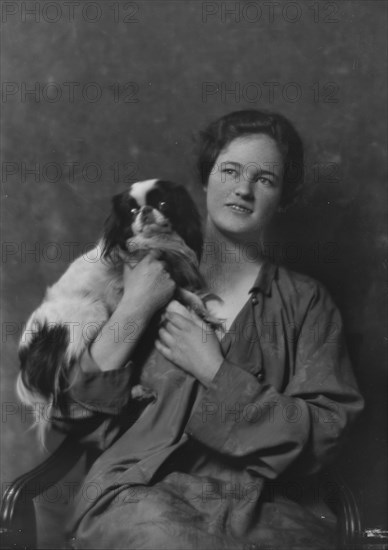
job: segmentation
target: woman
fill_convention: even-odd
[[[340,440],[364,405],[352,374],[343,339],[341,316],[324,288],[314,280],[273,265],[262,256],[260,245],[264,230],[275,211],[291,202],[302,180],[303,148],[295,129],[283,116],[255,111],[239,111],[213,122],[202,135],[199,164],[207,201],[207,223],[201,270],[211,290],[223,300],[208,303],[214,313],[225,320],[224,333],[218,335],[172,298],[174,285],[156,257],[145,258],[134,270],[125,272],[125,290],[122,302],[78,368],[69,400],[72,414],[53,416],[56,429],[77,431],[81,438],[105,451],[94,464],[84,484],[99,488],[92,498],[80,490],[71,526],[74,548],[263,548],[328,548],[334,544],[334,518],[299,504],[307,498],[298,476],[315,473],[334,458]],[[138,326],[138,339],[154,313],[167,305],[156,344],[162,372],[158,387],[158,401],[145,409],[137,422],[131,426],[126,413],[131,365],[125,367],[137,342],[126,340],[125,327]],[[298,493],[291,499],[283,490],[291,480]],[[113,342],[111,325],[123,327],[119,341]]]

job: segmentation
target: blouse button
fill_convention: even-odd
[[[263,381],[264,379],[264,374],[265,373],[261,372],[257,375],[257,377],[259,381]]]
[[[258,300],[256,296],[253,295],[252,297],[252,301],[251,299],[253,305],[257,305],[258,304]]]

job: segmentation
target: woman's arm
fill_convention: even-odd
[[[195,377],[207,388],[219,369],[224,359],[221,351],[219,342],[214,331],[209,330],[209,326],[193,312],[190,311],[177,301],[172,300],[166,308],[162,318],[162,325],[159,331],[159,338],[155,343],[156,348],[168,359]]]
[[[68,389],[61,397],[61,407],[50,407],[44,434],[45,438],[50,438],[50,428],[65,433],[77,434],[84,442],[96,444],[103,450],[134,420],[146,403],[133,403],[123,419],[121,414],[131,400],[132,375],[134,366],[131,360],[131,355],[140,338],[153,315],[171,299],[176,285],[165,270],[163,263],[157,260],[154,254],[149,254],[134,269],[124,266],[124,294],[117,308],[103,328],[98,338],[72,367]]]
[[[175,284],[165,270],[163,263],[157,260],[154,253],[149,253],[133,270],[125,265],[123,274],[124,286],[123,296],[115,311],[107,322],[102,328],[100,334],[84,353],[79,362],[74,364],[70,376],[69,391],[65,397],[71,405],[73,401],[91,410],[96,409],[106,413],[118,414],[119,410],[127,403],[130,397],[129,383],[132,369],[131,356],[144,331],[154,314],[166,304],[171,298],[175,289]]]
[[[185,430],[189,436],[215,451],[231,457],[240,458],[249,463],[249,467],[262,475],[273,479],[293,464],[304,474],[315,472],[335,457],[340,440],[363,407],[363,400],[359,393],[351,368],[344,341],[340,314],[327,293],[318,285],[309,302],[295,347],[293,367],[290,360],[288,366],[293,372],[283,374],[289,381],[283,392],[256,377],[257,365],[240,365],[224,359],[211,370],[214,375],[209,382],[204,397],[192,414]],[[192,342],[200,346],[194,322],[189,330],[189,315],[184,322],[180,319],[174,322],[174,331],[180,322],[185,327],[179,334],[179,350],[192,350],[191,357],[184,360],[185,353],[181,351],[179,357],[184,369],[201,379],[197,374],[204,370],[200,364],[200,355],[193,353]],[[160,351],[169,350],[167,357],[174,360],[174,346],[162,331]],[[264,368],[276,368],[277,350],[272,349],[271,355],[264,359]],[[319,341],[314,335],[313,328],[320,326]],[[279,339],[287,342],[288,334],[282,334]],[[333,340],[332,327],[336,327],[336,334]],[[170,317],[177,317],[178,313],[170,312]],[[171,325],[164,330],[171,333]],[[259,338],[258,345],[264,347]]]
[[[102,328],[98,336],[89,349],[91,357],[95,360],[81,363],[81,367],[88,372],[99,371],[106,371],[119,369],[129,359],[146,327],[155,313],[171,299],[175,289],[175,284],[165,270],[163,263],[157,260],[154,253],[150,253],[132,270],[125,264],[123,273],[124,291],[123,296],[118,306],[108,321]]]

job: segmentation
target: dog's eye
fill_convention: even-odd
[[[139,209],[137,208],[132,208],[131,210],[131,214],[134,215],[136,215],[139,211]]]
[[[158,206],[158,210],[162,212],[166,212],[168,209],[168,203],[163,201],[161,201]]]

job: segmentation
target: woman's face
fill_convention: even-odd
[[[218,231],[235,240],[244,241],[257,241],[261,234],[263,229],[268,223],[280,203],[283,181],[283,162],[281,154],[275,141],[270,137],[264,134],[254,134],[237,138],[221,151],[209,176],[207,190],[207,201],[208,223],[212,224]]]

